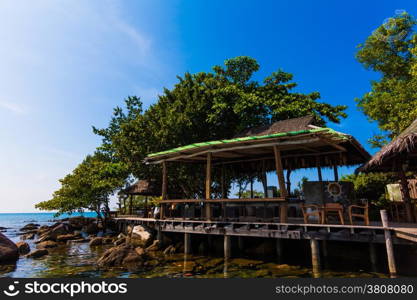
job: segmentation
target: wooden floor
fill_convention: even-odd
[[[166,219],[162,220],[151,218],[143,218],[136,216],[120,216],[114,219],[120,224],[150,224],[164,232],[175,232],[220,235],[243,236],[295,239],[307,239],[330,240],[381,243],[385,243],[384,233],[384,229],[381,222],[371,222],[370,226],[361,225],[339,224],[304,224],[302,218],[289,218],[288,223],[254,222],[207,221],[201,220],[173,219]],[[386,229],[390,230],[394,238],[393,240],[395,244],[406,244],[417,243],[417,224],[401,223],[390,223]]]

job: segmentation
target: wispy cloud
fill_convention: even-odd
[[[15,114],[25,114],[26,112],[26,110],[21,106],[17,104],[9,102],[4,101],[0,101],[0,108],[7,110]]]

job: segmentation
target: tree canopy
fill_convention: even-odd
[[[359,108],[367,115],[370,120],[376,121],[382,133],[374,136],[370,141],[373,146],[381,146],[409,126],[413,120],[417,118],[417,34],[414,29],[416,24],[415,18],[405,12],[398,12],[394,17],[390,18],[370,35],[363,44],[359,45],[359,49],[356,55],[357,60],[367,69],[377,72],[381,75],[380,79],[371,82],[371,91],[367,93],[361,98],[356,100]]]

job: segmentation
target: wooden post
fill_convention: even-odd
[[[264,198],[267,198],[267,177],[266,166],[266,162],[264,159],[262,162],[261,180],[263,185],[264,193]]]
[[[250,198],[253,199],[254,197],[253,182],[253,178],[251,178],[250,181]]]
[[[191,237],[190,233],[184,233],[184,254],[186,255],[191,253]]]
[[[288,197],[288,194],[286,189],[283,170],[281,157],[281,153],[277,146],[273,146],[274,151],[275,161],[276,171],[278,179],[278,183],[282,198],[283,197]],[[280,207],[280,223],[287,223],[288,219],[287,218],[288,214],[287,213],[287,205],[283,203]]]
[[[145,196],[145,202],[144,217],[147,218],[148,218],[148,196]]]
[[[322,173],[320,164],[320,160],[319,156],[316,156],[316,164],[318,176],[318,181],[321,182],[322,182]]]
[[[394,252],[391,234],[389,230],[390,229],[386,229],[388,226],[388,219],[386,210],[381,210],[380,212],[382,224],[385,229],[384,231],[386,246],[387,255],[388,261],[388,265],[391,278],[396,277],[397,273],[395,261]]]
[[[290,195],[291,191],[291,182],[290,177],[291,179],[290,175],[291,177],[291,169],[287,169],[286,178],[287,183],[286,181],[287,188],[286,186],[286,188],[289,195]]]
[[[129,208],[129,214],[132,215],[133,215],[133,195],[130,195]]]
[[[224,257],[226,260],[230,258],[231,256],[231,237],[228,235],[224,235]]]
[[[371,266],[371,270],[374,272],[378,271],[377,270],[376,265],[377,267],[377,261],[375,245],[374,243],[369,243],[370,258]]]
[[[210,152],[208,153],[207,154],[206,172],[205,185],[205,199],[207,200],[211,199],[211,172],[212,162],[211,164],[212,158],[212,153]],[[206,203],[205,206],[206,214],[206,218],[207,220],[211,220],[211,208],[209,203]]]
[[[337,165],[335,165],[333,166],[334,176],[334,181],[337,182],[339,181],[338,172]]]
[[[244,253],[244,243],[243,236],[238,236],[238,244],[239,252],[239,256],[242,256]]]
[[[313,275],[314,277],[318,277],[320,272],[321,267],[320,264],[320,257],[318,241],[314,238],[311,238],[310,240],[311,252],[312,263]]]
[[[412,221],[413,223],[413,215],[410,200],[410,194],[409,190],[408,183],[405,172],[400,164],[398,173],[400,180],[401,190],[405,206],[406,214],[406,221],[411,223]]]
[[[221,194],[223,199],[226,199],[227,197],[227,195],[225,187],[225,170],[224,165],[222,165],[221,170]]]
[[[283,250],[282,241],[282,240],[278,238],[277,240],[276,238],[276,248],[277,260],[279,264],[282,263]]]
[[[167,198],[167,166],[165,161],[163,161],[162,164],[162,200],[166,200]]]

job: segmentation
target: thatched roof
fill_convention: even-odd
[[[399,163],[399,159],[408,160],[408,169],[413,170],[417,169],[417,160],[413,156],[417,154],[417,149],[416,145],[417,141],[417,119],[397,137],[393,139],[390,143],[385,146],[378,152],[364,165],[357,169],[357,172],[385,172],[396,171],[400,167]]]
[[[357,165],[365,162],[371,157],[356,139],[349,135],[338,132],[330,128],[323,128],[313,125],[313,117],[307,116],[305,117],[276,122],[268,126],[254,128],[246,131],[237,137],[230,139],[196,143],[148,155],[145,160],[146,163],[160,163],[164,161],[193,162],[206,163],[207,153],[212,153],[212,164],[233,164],[235,168],[248,171],[265,170],[275,170],[273,146],[278,147],[281,152],[284,168],[295,169],[316,167],[318,161],[321,167],[330,167],[336,165]]]
[[[160,196],[161,194],[161,189],[160,185],[155,182],[157,181],[139,180],[137,182],[133,184],[121,191],[121,193],[128,195],[134,195],[153,196]]]

